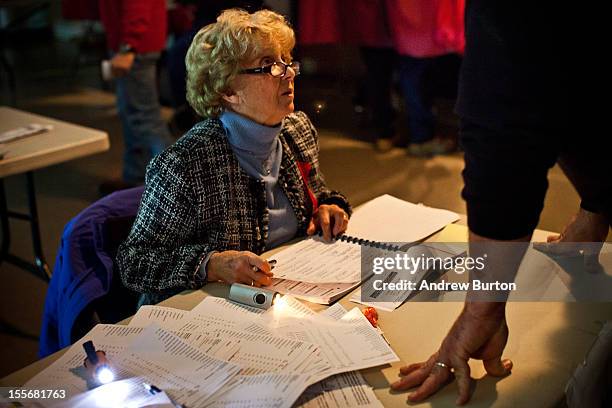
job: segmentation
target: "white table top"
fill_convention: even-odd
[[[110,145],[108,136],[106,132],[34,114],[3,106],[0,110],[0,133],[33,123],[53,125],[53,130],[41,134],[30,136],[0,145],[0,151],[5,152],[4,158],[0,160],[0,178],[35,170],[96,153],[108,150]]]

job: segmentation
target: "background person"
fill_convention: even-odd
[[[100,185],[100,193],[107,194],[116,190],[132,187],[144,183],[145,169],[150,159],[165,149],[171,142],[171,136],[166,124],[162,117],[156,78],[156,67],[161,51],[165,48],[167,31],[166,0],[99,0],[100,16],[106,32],[108,49],[113,53],[111,61],[113,75],[116,79],[117,105],[122,124],[124,143],[122,180],[109,180]]]

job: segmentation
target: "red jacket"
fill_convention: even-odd
[[[439,56],[451,53],[463,53],[465,47],[464,28],[464,18],[465,0],[386,0],[390,28],[396,51],[401,55],[407,55],[418,58]]]
[[[463,19],[465,0],[299,0],[299,26],[298,38],[301,44],[345,43],[378,47],[386,47],[393,46],[399,54],[417,57],[430,57],[453,53],[463,53],[465,45]]]
[[[106,30],[108,48],[116,52],[121,44],[129,44],[138,53],[157,52],[165,49],[167,30],[166,0],[99,0],[100,18]]]

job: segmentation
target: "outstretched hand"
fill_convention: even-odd
[[[419,387],[407,397],[410,402],[418,402],[425,399],[453,380],[457,379],[458,391],[457,405],[463,405],[469,401],[471,394],[471,384],[470,369],[468,362],[470,358],[482,360],[485,369],[488,374],[497,377],[501,377],[510,374],[512,367],[512,361],[501,359],[508,337],[508,329],[505,318],[505,303],[486,303],[467,303],[464,309],[457,319],[438,350],[426,361],[402,367],[399,375],[403,377],[390,386],[395,390],[405,390],[415,387]]]

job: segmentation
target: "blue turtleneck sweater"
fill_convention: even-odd
[[[293,238],[297,231],[297,219],[289,202],[278,182],[279,173],[282,156],[282,146],[278,136],[282,125],[271,127],[259,124],[246,117],[232,111],[226,110],[221,114],[220,119],[225,129],[229,143],[240,165],[249,176],[264,181],[266,194],[267,208],[269,215],[269,234],[266,243],[266,248],[273,248]]]

